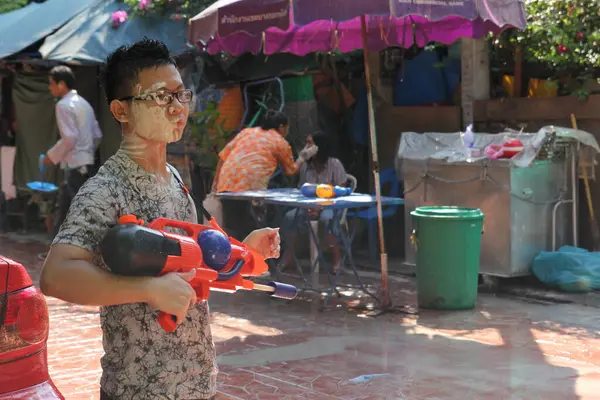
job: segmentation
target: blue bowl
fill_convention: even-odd
[[[29,188],[36,191],[45,192],[53,192],[58,190],[57,186],[51,183],[47,182],[33,181],[35,182],[29,182],[25,185]]]

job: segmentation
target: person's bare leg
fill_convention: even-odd
[[[282,272],[295,264],[295,251],[297,240],[298,231],[297,230],[297,225],[304,217],[305,210],[294,209],[287,212],[284,217],[280,231],[283,240],[285,248],[282,259],[279,264],[279,271]]]
[[[321,213],[319,217],[321,227],[323,231],[327,232],[324,242],[327,248],[331,250],[332,254],[332,272],[337,273],[340,263],[341,257],[341,253],[337,237],[330,231],[335,216],[333,210],[329,209],[324,209]],[[335,229],[335,225],[333,228]]]
[[[332,269],[333,273],[337,273],[338,270],[340,266],[341,258],[341,250],[334,235],[330,234],[328,234],[327,239],[327,243],[332,252],[332,263],[333,267]]]
[[[294,251],[296,246],[297,238],[297,234],[290,233],[285,237],[286,245],[286,249],[283,255],[283,257],[279,265],[280,272],[284,271],[294,264]]]

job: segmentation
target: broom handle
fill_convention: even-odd
[[[587,170],[585,166],[583,168],[583,176],[588,206],[591,220],[595,222],[595,214],[592,201],[591,192],[587,175]],[[573,129],[578,129],[577,121],[575,116],[572,112],[570,115],[571,122]]]

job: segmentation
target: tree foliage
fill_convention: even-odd
[[[522,46],[524,58],[528,62],[544,64],[555,72],[557,76],[562,74],[583,75],[589,75],[600,66],[600,2],[596,0],[525,0],[528,16],[527,27],[524,31],[510,30],[495,39],[494,44],[501,47],[514,48],[518,43]]]
[[[1,14],[17,10],[27,5],[30,1],[26,0],[0,0],[0,14]]]

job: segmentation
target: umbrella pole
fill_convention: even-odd
[[[376,137],[375,118],[369,60],[369,54],[367,42],[367,32],[366,19],[365,15],[361,15],[361,20],[362,40],[364,57],[365,79],[367,94],[368,108],[369,130],[373,171],[375,186],[380,249],[381,265],[381,308],[389,308],[392,304],[389,296],[388,279],[388,262],[384,239],[384,231],[382,214],[381,195],[381,189],[379,175],[379,163]]]

